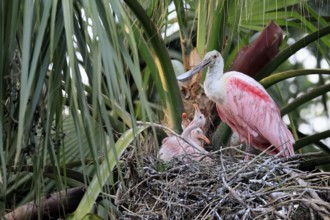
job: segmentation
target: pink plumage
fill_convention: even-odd
[[[193,121],[189,122],[186,115],[182,115],[184,125],[184,130],[181,136],[185,141],[178,137],[174,136],[168,137],[163,140],[161,148],[159,152],[159,156],[161,160],[168,161],[178,156],[186,155],[190,157],[195,160],[199,160],[201,157],[200,153],[206,154],[208,153],[201,145],[200,139],[204,140],[205,142],[209,143],[209,141],[202,132],[203,131],[199,128],[205,125],[205,117],[200,111],[197,105],[194,105],[195,113]],[[199,154],[197,157],[197,152]]]
[[[178,77],[178,80],[185,80],[208,66],[207,75],[204,84],[204,90],[209,99],[215,102],[220,119],[228,124],[234,132],[237,132],[241,140],[261,150],[265,150],[272,146],[266,153],[277,154],[280,152],[279,156],[284,157],[294,156],[294,151],[293,146],[294,140],[292,135],[281,118],[280,111],[275,103],[264,88],[256,81],[252,78],[242,73],[234,71],[223,74],[223,70],[224,64],[223,59],[220,53],[216,51],[212,51],[207,54],[202,62],[186,73]]]
[[[191,136],[193,140],[197,142],[199,146],[204,147],[204,142],[208,144],[210,144],[210,140],[205,136],[203,131],[201,127],[205,127],[204,126],[204,123],[202,126],[194,129],[191,132]],[[182,121],[181,126],[184,131],[189,125],[191,121],[190,121],[186,112],[183,112],[181,117],[182,119]]]
[[[267,152],[271,154],[275,154],[282,152],[281,156],[286,157],[294,155],[292,144],[294,143],[293,136],[282,120],[279,110],[275,103],[260,84],[253,80],[246,80],[247,77],[241,73],[237,72],[227,72],[228,76],[224,86],[226,93],[222,102],[217,103],[216,105],[218,113],[222,121],[228,124],[232,129],[234,131],[238,133],[241,140],[246,142],[262,151],[267,149],[271,145],[277,146]]]
[[[181,152],[181,148],[182,148],[181,144],[181,140],[180,138],[175,136],[171,136],[164,139],[163,138],[161,149],[160,147],[159,154],[159,158],[165,161],[170,161],[170,160],[179,156],[180,156]]]

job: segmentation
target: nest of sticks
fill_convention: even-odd
[[[311,172],[305,172],[298,169],[304,156],[300,155],[287,159],[273,157],[262,154],[254,157],[249,161],[245,161],[240,157],[226,156],[225,149],[212,155],[214,161],[205,163],[184,159],[176,159],[167,163],[160,161],[154,157],[145,157],[137,161],[135,156],[125,157],[125,175],[124,180],[118,188],[115,203],[122,214],[119,219],[326,219],[330,214],[330,190],[329,185],[330,173],[317,171]]]

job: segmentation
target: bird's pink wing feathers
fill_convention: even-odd
[[[182,148],[182,144],[179,138],[175,136],[170,136],[172,137],[167,137],[162,141],[162,145],[159,152],[159,158],[163,160],[167,161],[179,156],[181,154]]]
[[[289,156],[294,155],[292,144],[295,143],[291,133],[283,122],[278,108],[266,91],[262,86],[250,77],[243,77],[243,79],[239,76],[234,76],[234,75],[226,80],[226,90],[225,99],[222,104],[217,104],[217,108],[220,118],[230,126],[234,130],[246,141],[251,141],[251,144],[262,150],[266,149],[271,144],[277,147],[278,151],[286,149],[283,153],[283,156]]]

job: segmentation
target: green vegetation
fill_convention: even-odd
[[[223,54],[228,70],[240,48],[250,43],[271,20],[282,28],[284,37],[279,54],[261,70],[257,76],[268,87],[271,94],[281,107],[283,114],[289,115],[290,126],[299,140],[299,152],[317,151],[322,150],[329,155],[329,148],[319,141],[330,136],[328,129],[320,131],[308,126],[313,117],[320,117],[329,129],[329,70],[321,67],[322,62],[329,66],[330,39],[329,12],[330,3],[326,1],[317,6],[314,1],[296,0],[284,0],[244,1],[236,0],[202,1],[157,0],[143,1],[132,0],[118,1],[97,0],[93,1],[39,0],[1,1],[0,38],[1,45],[0,60],[0,96],[2,105],[0,109],[0,216],[34,200],[36,204],[42,203],[42,197],[51,193],[74,187],[85,187],[85,193],[71,218],[80,219],[92,212],[106,219],[110,212],[104,211],[113,201],[113,186],[125,176],[120,170],[120,157],[127,148],[133,148],[137,154],[142,153],[146,138],[152,136],[154,147],[162,143],[155,137],[163,135],[162,131],[150,126],[154,123],[165,124],[176,131],[180,131],[180,117],[184,107],[180,89],[176,80],[171,60],[179,60],[185,68],[190,68],[189,55],[196,48],[201,58],[206,51],[217,49]],[[315,57],[316,66],[307,69],[300,62],[290,63],[287,58],[304,47]],[[213,144],[216,149],[229,138],[228,128],[220,123],[221,135],[214,133],[220,138],[213,138]],[[317,76],[317,80],[311,82],[309,76]],[[304,134],[306,126],[311,130],[310,134]]]

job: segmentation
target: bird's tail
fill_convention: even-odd
[[[294,142],[295,142],[292,134],[289,129],[285,126],[282,126],[282,129],[280,137],[281,144],[283,145],[284,149],[285,152],[283,153],[286,157],[293,156],[295,155],[293,146]]]

